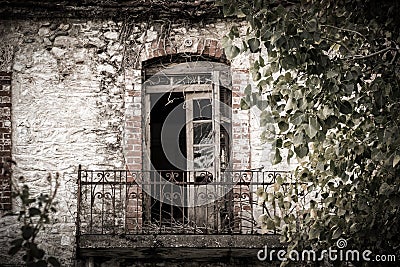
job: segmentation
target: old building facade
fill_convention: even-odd
[[[158,2],[135,4],[125,1],[120,3],[84,1],[80,4],[71,5],[65,2],[57,6],[43,0],[37,5],[28,1],[25,5],[6,4],[1,8],[0,35],[0,159],[12,158],[17,162],[13,177],[23,176],[35,193],[46,189],[46,174],[59,172],[61,184],[57,195],[58,209],[52,224],[40,236],[49,255],[57,256],[65,266],[131,266],[164,262],[186,265],[230,266],[253,260],[257,265],[257,251],[267,242],[278,245],[273,236],[261,236],[257,219],[264,209],[257,206],[255,191],[259,186],[269,187],[280,173],[273,170],[288,170],[288,165],[272,166],[270,162],[270,144],[264,144],[260,138],[262,130],[257,109],[241,110],[240,103],[246,87],[252,81],[249,72],[249,58],[244,55],[231,61],[227,60],[222,47],[222,40],[233,24],[245,29],[241,21],[224,18],[212,1],[173,1],[169,4]],[[0,264],[18,264],[18,258],[7,256],[8,243],[16,234],[19,227],[16,223],[18,204],[12,201],[9,181],[3,180],[1,189],[0,250]],[[199,196],[211,194],[213,199],[200,204]],[[172,183],[166,186],[157,183],[162,179]]]

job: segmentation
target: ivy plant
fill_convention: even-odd
[[[49,185],[49,192],[41,193],[37,196],[33,195],[30,191],[28,184],[24,183],[19,187],[18,183],[12,182],[12,196],[18,204],[19,213],[18,220],[21,225],[19,236],[10,242],[10,247],[8,254],[13,256],[22,251],[22,259],[27,267],[43,267],[52,266],[57,267],[61,265],[55,257],[47,256],[45,251],[39,245],[36,239],[41,231],[45,228],[45,225],[51,223],[50,219],[51,213],[56,212],[56,202],[54,201],[59,185],[59,176],[58,172],[54,178],[49,174],[46,178]],[[11,177],[11,165],[16,163],[10,160],[9,163],[0,165],[0,172],[2,176]],[[19,180],[23,181],[24,177],[20,177]]]
[[[400,246],[400,94],[400,5],[399,1],[357,0],[353,1],[341,0],[269,0],[219,0],[225,15],[243,18],[249,23],[245,32],[234,26],[223,40],[226,54],[231,60],[240,55],[253,58],[250,69],[256,88],[247,87],[242,102],[242,108],[247,109],[255,106],[262,110],[260,121],[265,130],[262,137],[265,141],[271,141],[274,146],[274,163],[296,158],[299,164],[293,174],[297,186],[283,188],[287,181],[280,180],[273,193],[258,192],[264,201],[277,204],[282,211],[279,216],[262,215],[263,227],[281,232],[281,241],[289,243],[288,250],[309,248],[320,250],[335,246],[338,239],[346,239],[348,249],[371,250],[375,254],[398,254]],[[367,264],[361,261],[353,264]]]

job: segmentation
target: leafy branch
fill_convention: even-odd
[[[27,184],[18,185],[18,183],[12,182],[12,197],[16,200],[19,205],[19,212],[18,221],[22,223],[20,237],[17,238],[11,241],[11,247],[7,253],[13,256],[21,251],[23,252],[22,259],[25,263],[27,267],[46,267],[49,265],[56,267],[60,266],[59,261],[53,257],[45,257],[45,251],[37,245],[36,239],[41,231],[45,228],[45,224],[50,224],[50,214],[56,212],[56,208],[57,202],[54,201],[59,185],[59,174],[57,173],[54,178],[49,174],[46,179],[49,185],[49,191],[46,193],[40,193],[38,197],[33,196]],[[2,164],[0,174],[11,177],[12,170],[11,166],[16,163],[10,160],[9,164]],[[22,182],[24,177],[19,177]]]
[[[399,50],[391,47],[388,47],[381,50],[365,55],[357,55],[347,58],[344,59],[349,60],[357,60],[370,58],[386,52],[392,50],[398,51]]]
[[[332,25],[321,24],[320,26],[323,27],[335,29],[340,31],[344,31],[349,32],[356,34],[360,36],[364,39],[366,39],[365,35],[364,35],[361,33],[357,31],[349,29],[337,27]]]

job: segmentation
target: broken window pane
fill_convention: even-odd
[[[211,74],[188,74],[186,75],[174,76],[174,78],[173,83],[178,85],[179,84],[210,84],[211,82]]]
[[[212,117],[212,110],[211,99],[196,99],[194,100],[193,101],[193,118],[194,120],[198,120],[211,119]]]
[[[212,146],[203,146],[201,147],[194,147],[194,169],[199,170],[204,170],[213,166],[214,156],[214,147]]]
[[[193,125],[193,138],[194,144],[212,144],[213,142],[212,129],[212,123],[210,122],[194,122]]]

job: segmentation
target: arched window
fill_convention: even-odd
[[[216,178],[221,169],[228,169],[230,152],[231,110],[232,98],[229,66],[224,64],[206,61],[197,61],[158,67],[146,68],[144,76],[146,136],[145,145],[148,158],[145,169],[150,170],[179,170],[191,172],[200,171],[208,171]]]
[[[184,208],[195,206],[201,195],[208,194],[218,194],[217,189],[213,191],[212,187],[200,187],[211,182],[219,182],[221,178],[221,172],[229,167],[231,144],[231,110],[232,100],[230,67],[222,63],[206,61],[196,61],[165,65],[155,65],[144,68],[144,119],[145,123],[144,162],[144,169],[152,174],[150,188],[143,187],[151,195],[144,204],[144,220],[160,222],[164,220],[187,222],[194,217],[196,225],[203,225],[209,222],[216,223],[208,217],[207,205],[201,208]],[[159,184],[160,177],[173,183],[183,185],[181,187],[165,190],[165,186]],[[176,205],[169,205],[162,202],[167,194],[172,195]]]

